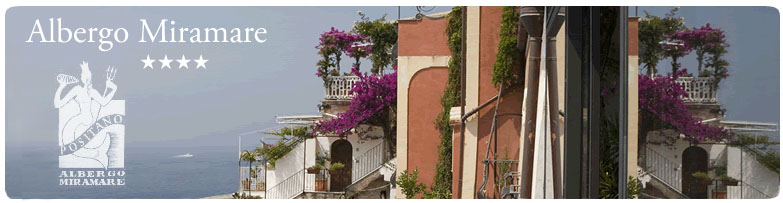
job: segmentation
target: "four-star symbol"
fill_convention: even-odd
[[[209,60],[203,58],[203,55],[199,55],[199,58],[194,60],[187,59],[185,55],[182,55],[182,58],[175,60],[169,59],[166,54],[162,59],[157,60],[151,59],[149,54],[147,54],[145,59],[140,59],[144,64],[143,69],[148,69],[146,68],[154,69],[153,63],[158,60],[161,64],[160,68],[162,69],[165,68],[172,69],[171,64],[172,61],[177,61],[179,65],[178,68],[181,69],[184,67],[185,69],[189,69],[188,63],[192,61],[196,62],[196,69],[202,68],[206,69],[206,64]]]
[[[205,70],[206,68],[206,66],[205,65],[208,60],[203,59],[203,57],[201,54],[199,58],[200,59],[194,60],[197,64],[196,70],[197,69],[200,67],[204,68]]]
[[[168,67],[170,70],[171,68],[170,64],[172,60],[168,59],[166,54],[165,56],[164,54],[164,59],[158,60],[160,61],[162,65],[161,64],[161,69],[165,67]]]
[[[182,54],[182,59],[178,60],[176,60],[180,65],[179,64],[179,69],[183,68],[183,67],[187,69],[189,69],[187,64],[192,60],[190,60],[186,59],[184,54],[183,56]]]
[[[143,69],[146,69],[148,66],[150,69],[154,69],[152,63],[156,60],[151,60],[149,55],[147,55],[146,59],[144,59],[140,60],[144,63],[144,65]]]

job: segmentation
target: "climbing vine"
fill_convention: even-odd
[[[265,134],[278,136],[281,138],[274,144],[267,143],[262,141],[262,147],[256,147],[256,150],[259,155],[266,157],[271,168],[274,168],[277,160],[283,157],[294,149],[298,144],[302,142],[306,139],[311,135],[306,127],[298,127],[290,128],[286,127],[277,132],[269,132]]]
[[[359,10],[358,13],[361,20],[356,22],[355,23],[352,32],[354,32],[367,37],[372,44],[369,50],[369,58],[372,62],[371,72],[374,73],[382,74],[387,67],[396,64],[396,59],[392,50],[397,41],[397,29],[395,23],[389,23],[384,16],[378,19],[372,20]]]
[[[449,125],[449,114],[452,107],[459,105],[460,91],[460,79],[462,44],[462,14],[464,7],[454,7],[447,17],[449,21],[445,31],[448,37],[448,43],[451,53],[451,57],[448,62],[449,72],[447,85],[441,98],[442,111],[434,122],[440,133],[440,143],[438,149],[438,160],[436,166],[436,172],[430,194],[425,196],[429,198],[441,198],[439,199],[451,198],[452,178],[452,143],[453,127]]]
[[[518,46],[518,38],[517,34],[518,30],[518,17],[519,15],[514,6],[503,7],[502,20],[500,30],[500,37],[498,45],[498,51],[496,55],[496,60],[493,66],[494,70],[493,73],[492,82],[496,87],[502,84],[510,86],[513,81],[517,81],[522,77],[514,71],[515,64],[519,64],[521,50]]]

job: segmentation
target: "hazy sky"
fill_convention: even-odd
[[[275,115],[315,114],[324,93],[321,79],[314,75],[319,57],[315,48],[320,34],[332,27],[348,31],[358,18],[357,11],[361,10],[373,19],[388,14],[387,19],[397,19],[399,7],[57,7],[18,7],[8,10],[6,22],[6,142],[9,147],[35,143],[40,147],[56,147],[58,118],[52,101],[58,85],[55,78],[59,73],[80,76],[79,62],[88,61],[92,70],[94,85],[97,90],[103,91],[106,66],[118,67],[115,83],[119,86],[115,99],[126,99],[126,139],[128,146],[164,144],[182,140],[195,146],[236,145],[236,134],[273,127]],[[153,27],[163,18],[176,20],[176,26],[191,27],[224,27],[228,28],[263,27],[267,29],[267,42],[242,44],[218,43],[193,44],[187,43],[138,43],[141,32],[140,19],[146,19]],[[64,27],[126,28],[130,35],[128,42],[114,45],[112,51],[100,52],[96,43],[25,43],[32,29],[35,19],[39,19],[47,30],[49,18],[62,18]],[[144,69],[141,60],[148,54],[154,59],[161,59],[165,53],[171,59],[179,59],[183,54],[190,58],[202,55],[208,60],[206,69],[195,70],[193,61],[189,70],[178,70],[176,61],[172,63],[174,70]],[[415,7],[401,7],[401,17],[411,17],[417,12]],[[449,7],[439,7],[429,13],[444,11]],[[248,136],[247,140],[258,143],[257,136]],[[342,67],[350,67],[350,61],[346,59]],[[41,146],[41,142],[49,143],[54,146]],[[367,71],[369,62],[364,62]]]

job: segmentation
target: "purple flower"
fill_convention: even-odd
[[[362,124],[368,124],[375,120],[383,120],[382,118],[388,115],[390,108],[396,106],[397,92],[397,75],[396,71],[392,73],[384,75],[360,73],[357,68],[353,68],[352,73],[360,77],[360,81],[356,83],[350,91],[351,94],[355,94],[354,98],[349,102],[350,106],[346,111],[337,115],[337,118],[316,123],[314,131],[326,133],[332,133],[340,135],[345,135],[350,134],[350,130],[355,128]]]
[[[676,84],[676,79],[688,71],[684,69],[668,76],[656,75],[652,78],[642,74],[639,75],[639,108],[642,114],[642,119],[660,122],[666,125],[677,130],[686,135],[685,139],[693,143],[697,143],[707,140],[720,140],[728,137],[728,133],[725,129],[711,126],[702,122],[697,118],[692,116],[688,110],[688,107],[682,99],[689,96],[677,82]]]

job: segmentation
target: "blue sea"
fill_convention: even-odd
[[[197,147],[172,144],[156,146],[130,144],[125,146],[125,178],[126,182],[124,186],[60,186],[58,176],[61,171],[58,167],[58,147],[27,147],[6,145],[6,193],[11,198],[37,199],[60,198],[199,198],[232,193],[237,190],[238,167],[236,146]],[[186,158],[178,158],[174,156],[189,153],[194,157]]]

